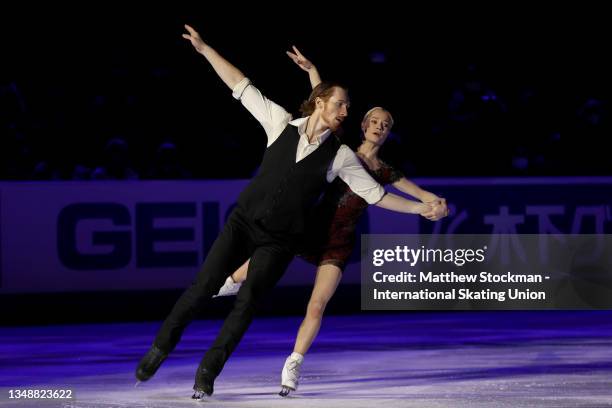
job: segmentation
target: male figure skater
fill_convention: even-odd
[[[303,235],[308,211],[314,204],[328,182],[339,176],[358,194],[369,203],[398,211],[415,213],[414,207],[405,205],[401,197],[389,194],[367,174],[352,151],[332,135],[348,114],[349,101],[346,89],[336,84],[324,83],[314,89],[308,101],[303,104],[303,111],[310,116],[292,121],[288,112],[261,94],[240,71],[209,46],[192,27],[186,25],[187,34],[182,36],[191,42],[196,51],[203,55],[233,94],[262,125],[267,135],[267,148],[258,174],[239,196],[238,203],[211,249],[195,280],[180,297],[160,329],[151,348],[139,363],[136,373],[137,380],[145,381],[153,376],[161,364],[178,343],[185,327],[191,322],[204,302],[217,293],[228,276],[250,258],[247,278],[238,292],[234,307],[226,319],[214,343],[205,354],[196,372],[193,398],[198,399],[212,395],[214,381],[251,323],[256,306],[264,293],[276,284],[293,258],[296,246]],[[429,205],[423,204],[423,211],[429,209]]]

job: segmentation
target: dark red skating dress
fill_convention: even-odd
[[[337,177],[329,186],[322,199],[313,212],[312,224],[302,251],[299,256],[309,262],[318,266],[328,264],[336,265],[343,270],[353,250],[355,242],[355,230],[359,219],[368,204],[365,200],[353,192],[346,183]],[[380,160],[381,165],[378,169],[372,170],[362,161],[362,165],[375,180],[383,186],[394,183],[403,177],[402,173]]]

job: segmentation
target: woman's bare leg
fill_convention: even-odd
[[[232,273],[231,277],[235,283],[241,283],[245,281],[247,276],[248,267],[250,259],[248,259],[245,263]]]
[[[308,305],[306,315],[299,329],[294,348],[294,352],[304,355],[308,350],[318,333],[321,325],[323,314],[327,304],[335,292],[342,276],[342,270],[335,265],[327,264],[318,267],[314,287]]]

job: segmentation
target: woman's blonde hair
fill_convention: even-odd
[[[389,129],[393,128],[394,121],[393,117],[389,111],[381,107],[374,107],[367,111],[362,120],[361,124],[361,128],[364,133],[367,127],[367,123],[372,115],[376,110],[379,110],[384,112],[388,114],[389,118]]]

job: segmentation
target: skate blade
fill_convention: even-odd
[[[134,386],[134,388],[137,388],[141,383],[141,381],[137,380]]]
[[[208,394],[202,391],[195,391],[193,395],[192,394],[192,399],[199,400],[203,400]]]
[[[278,395],[282,397],[287,397],[290,393],[291,391],[295,391],[295,390],[291,388],[286,386],[282,386],[281,390]]]

